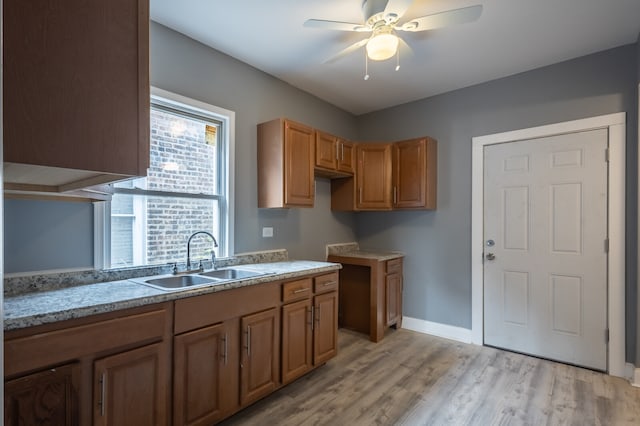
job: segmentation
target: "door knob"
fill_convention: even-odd
[[[487,254],[486,255],[486,259],[491,261],[495,259],[495,255],[493,253],[489,253]]]

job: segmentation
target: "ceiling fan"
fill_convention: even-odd
[[[431,30],[455,24],[471,22],[477,20],[482,12],[482,5],[476,5],[428,15],[399,24],[401,18],[414,0],[363,0],[362,9],[365,20],[363,24],[326,20],[310,19],[304,22],[304,27],[311,28],[372,33],[369,37],[352,44],[324,62],[331,63],[366,45],[367,58],[376,61],[383,61],[397,55],[400,39],[395,32],[415,32]],[[395,69],[399,69],[399,62]],[[369,78],[367,73],[365,79]]]

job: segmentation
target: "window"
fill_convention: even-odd
[[[111,201],[104,203],[103,220],[105,224],[101,246],[104,253],[102,264],[95,267],[114,268],[182,262],[186,259],[187,240],[195,231],[206,231],[214,235],[218,243],[215,256],[224,257],[232,255],[233,193],[233,133],[234,113],[219,108],[163,91],[154,89],[151,96],[150,137],[150,166],[146,177],[112,184],[113,196]],[[198,235],[191,244],[191,259],[211,258],[212,242],[206,235]]]

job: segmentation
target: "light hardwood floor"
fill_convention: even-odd
[[[640,388],[634,388],[627,381],[584,369],[491,348],[469,345],[405,330],[390,330],[380,344],[370,343],[365,335],[339,330],[339,355],[323,366],[225,421],[225,425],[515,425],[640,425]]]

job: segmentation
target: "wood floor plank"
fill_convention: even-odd
[[[389,331],[383,340],[376,344],[369,341],[367,336],[350,331],[339,330],[339,355],[326,364],[223,422],[224,425],[409,425],[640,425],[640,390],[624,380],[593,371],[492,348],[470,345],[400,329]]]

